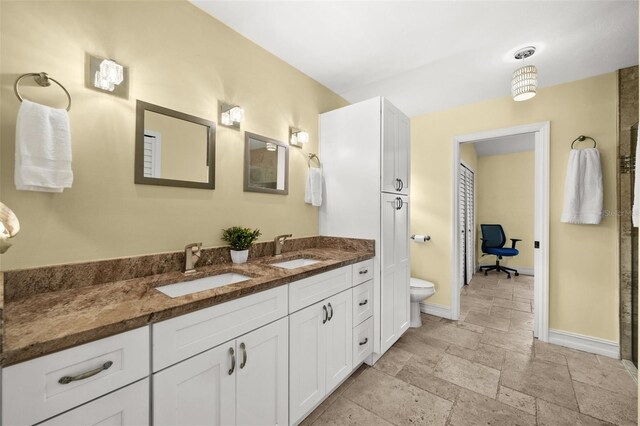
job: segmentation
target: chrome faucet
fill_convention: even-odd
[[[275,250],[274,251],[274,256],[277,256],[281,255],[281,252],[284,245],[285,240],[290,237],[292,237],[292,234],[285,234],[277,236],[274,239]]]
[[[185,263],[184,274],[191,274],[196,272],[195,265],[200,258],[201,254],[202,242],[189,244],[185,247]]]

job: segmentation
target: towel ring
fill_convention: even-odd
[[[23,99],[19,91],[19,84],[22,79],[26,77],[34,77],[35,82],[42,87],[46,87],[50,86],[52,81],[58,85],[65,93],[67,97],[68,101],[68,106],[66,107],[66,111],[69,111],[71,106],[71,97],[68,91],[62,84],[52,77],[48,76],[48,74],[44,72],[39,73],[29,73],[21,75],[14,83],[14,90],[17,97],[22,103]]]
[[[309,153],[311,154],[308,154],[308,167],[311,168],[311,161],[315,158],[317,161],[319,167],[322,167],[322,165],[317,155],[313,153]]]
[[[580,135],[573,141],[571,145],[571,149],[574,149],[574,145],[576,141],[582,142],[583,141],[587,139],[588,139],[592,140],[594,144],[593,148],[596,148],[597,146],[597,142],[592,138],[588,136]]]

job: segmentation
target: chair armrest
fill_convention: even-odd
[[[516,244],[518,241],[522,241],[522,239],[516,239],[512,238],[510,239],[512,242],[512,247],[510,247],[514,249],[516,248]]]

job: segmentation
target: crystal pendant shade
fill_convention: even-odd
[[[536,94],[538,84],[537,77],[537,68],[533,65],[527,65],[517,69],[513,72],[511,84],[511,90],[514,101],[523,101],[534,97]]]

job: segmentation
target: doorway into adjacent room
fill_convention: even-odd
[[[548,342],[548,246],[549,212],[548,203],[549,183],[549,122],[528,125],[454,137],[453,160],[454,164],[453,199],[452,283],[452,319],[459,319],[461,314],[467,315],[469,307],[461,311],[461,291],[466,294],[466,287],[487,288],[480,291],[495,292],[501,287],[512,296],[506,301],[499,300],[496,310],[517,308],[523,312],[531,300],[533,336]],[[480,281],[488,268],[487,281]],[[499,259],[500,270],[495,270],[497,266],[494,259]],[[511,179],[504,172],[511,169]],[[496,244],[486,244],[490,241],[497,240]],[[481,192],[482,202],[477,201]],[[479,266],[483,271],[477,273]],[[510,250],[514,247],[519,251]]]

